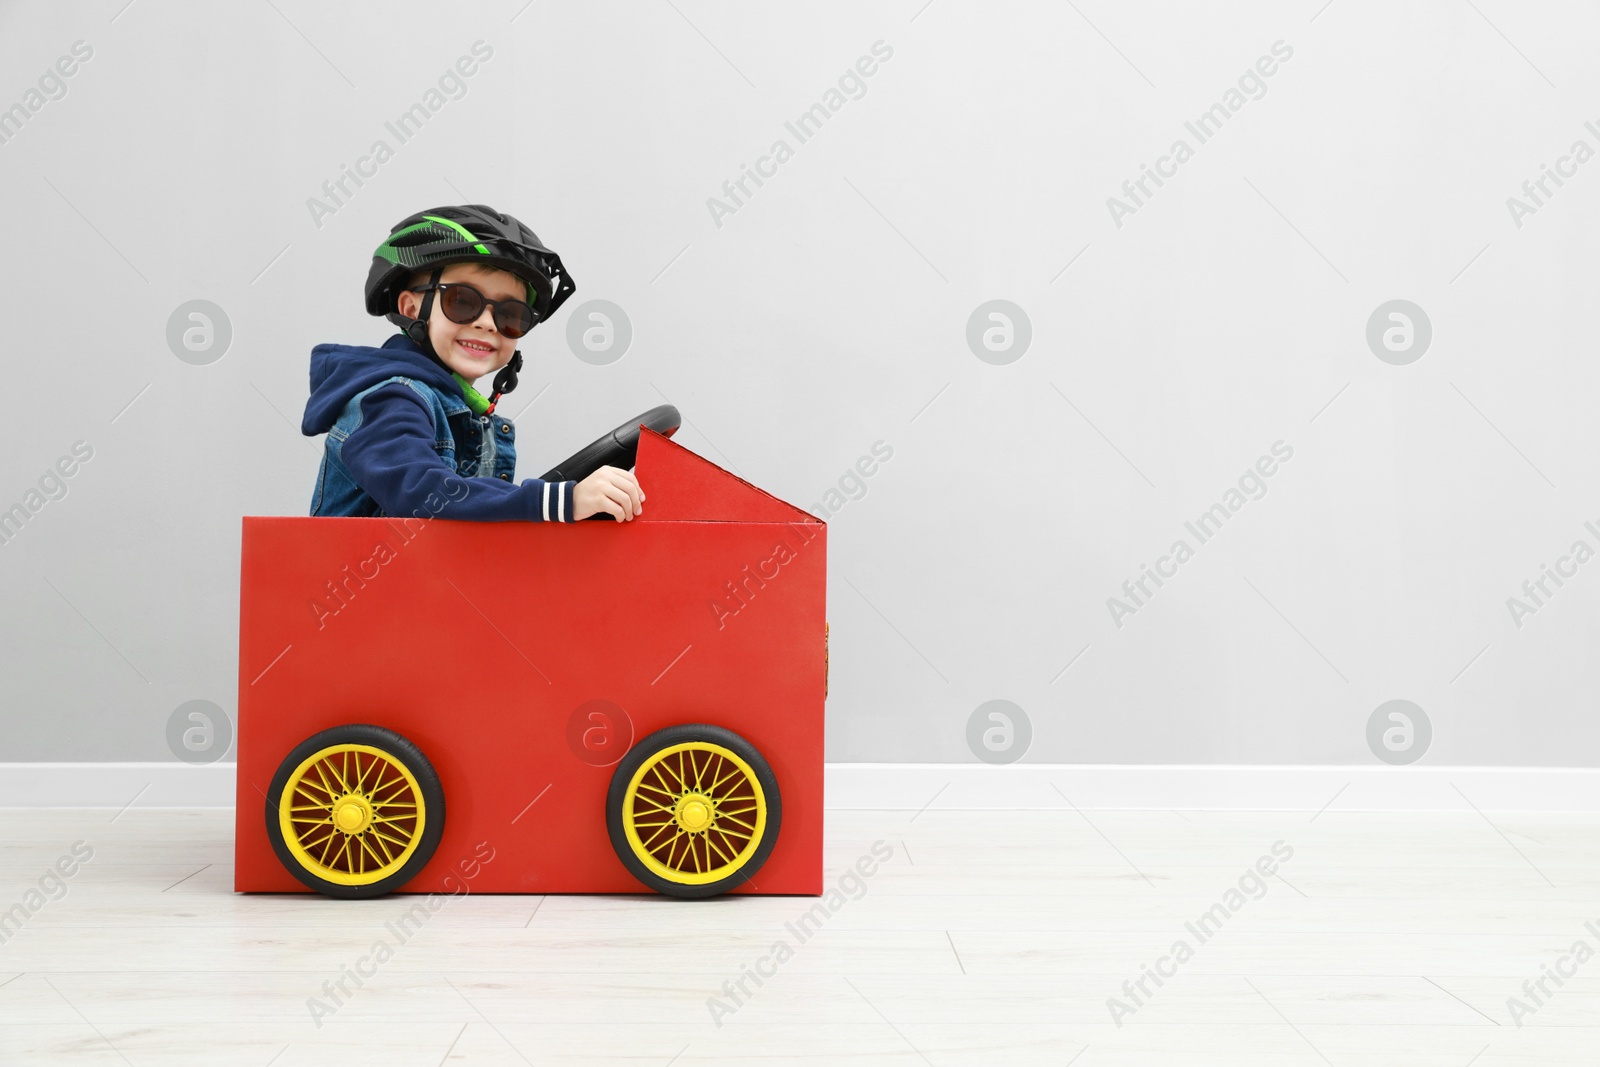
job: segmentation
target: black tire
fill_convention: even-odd
[[[307,739],[286,756],[272,779],[265,806],[267,834],[280,861],[300,882],[322,894],[341,899],[363,899],[381,896],[403,886],[432,860],[446,824],[444,793],[436,772],[419,747],[393,730],[369,724],[348,724],[327,729]],[[416,779],[423,829],[416,837],[416,848],[394,872],[368,884],[348,885],[321,876],[296,856],[285,837],[280,818],[280,801],[295,771],[316,753],[334,745],[366,745],[381,751],[387,760],[401,765]]]
[[[620,760],[612,776],[607,798],[607,826],[612,845],[622,863],[643,885],[666,896],[689,899],[712,897],[743,885],[759,871],[775,846],[781,825],[782,805],[776,778],[766,760],[754,746],[731,730],[708,724],[684,724],[657,731],[634,745]],[[666,877],[647,866],[636,853],[627,836],[625,804],[630,783],[644,765],[672,746],[697,741],[722,747],[737,756],[751,769],[765,807],[765,819],[758,839],[751,835],[754,849],[734,872],[717,880],[700,884],[689,884]],[[714,821],[702,835],[709,838],[713,833],[721,833]],[[704,854],[710,857],[709,844]],[[681,797],[672,802],[676,808]]]

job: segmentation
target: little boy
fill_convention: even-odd
[[[514,481],[514,426],[494,411],[501,396],[514,389],[523,360],[515,342],[558,308],[576,288],[560,259],[518,220],[481,204],[431,209],[402,220],[376,250],[365,288],[368,314],[385,316],[403,330],[378,348],[321,343],[311,353],[311,393],[301,425],[305,435],[328,434],[310,510],[313,516],[409,516],[472,520],[576,521],[603,512],[622,522],[638,515],[645,497],[632,473],[607,465],[579,482]],[[472,383],[495,372],[492,395],[486,400]]]

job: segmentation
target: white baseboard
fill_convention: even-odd
[[[237,765],[233,762],[198,765],[170,762],[0,762],[0,807],[51,808],[119,808],[132,804],[142,807],[234,807]]]
[[[1014,765],[867,763],[833,763],[826,766],[826,805],[831,809],[939,810],[944,809],[1120,809],[1361,811],[1600,811],[1600,768],[1387,767],[1344,765],[1265,766],[1257,765]],[[235,763],[194,766],[176,763],[0,763],[0,808],[233,807],[235,799]]]
[[[1352,765],[1012,765],[839,763],[825,768],[828,809],[975,809],[1085,809],[1358,811],[1600,811],[1600,768],[1399,767]]]

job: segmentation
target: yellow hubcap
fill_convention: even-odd
[[[730,749],[710,742],[695,741],[669,746],[647,758],[630,780],[623,802],[623,823],[630,848],[647,869],[668,881],[699,886],[724,879],[747,865],[763,838],[767,816],[767,798],[751,766]]]
[[[336,800],[332,808],[334,824],[342,831],[348,834],[358,834],[366,830],[371,820],[370,813],[361,797],[347,795]]]
[[[698,794],[691,794],[681,799],[677,805],[676,821],[683,830],[693,833],[703,831],[712,822],[712,805],[709,800]]]
[[[326,881],[351,886],[372,884],[398,871],[415,851],[428,818],[418,780],[400,761],[380,748],[358,744],[342,744],[326,747],[307,758],[291,774],[279,800],[279,826],[292,857],[307,870]]]

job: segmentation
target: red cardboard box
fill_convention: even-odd
[[[436,771],[445,799],[444,831],[433,857],[398,892],[458,892],[465,875],[473,892],[640,892],[645,888],[620,861],[608,835],[606,802],[613,771],[629,746],[659,729],[689,722],[725,726],[752,744],[771,766],[781,798],[781,827],[765,864],[735,892],[818,895],[822,890],[824,703],[826,688],[826,524],[647,428],[641,434],[635,472],[648,500],[633,522],[471,523],[436,519],[251,517],[243,519],[238,724],[236,891],[309,892],[280,860],[268,839],[267,796],[274,776],[291,751],[321,730],[354,722],[391,728],[417,745]]]

